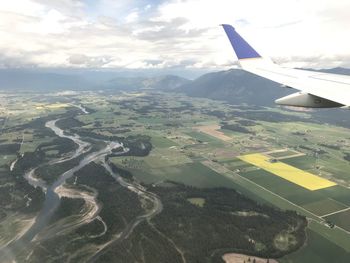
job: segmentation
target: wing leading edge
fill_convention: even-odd
[[[289,87],[301,91],[274,101],[278,104],[295,106],[319,108],[338,107],[350,107],[350,76],[302,70],[288,68],[284,68],[274,63],[268,58],[264,58],[241,37],[231,25],[224,24],[223,27],[238,58],[239,63],[242,69],[254,74],[271,80]]]

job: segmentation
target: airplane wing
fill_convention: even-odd
[[[264,58],[247,43],[235,30],[231,25],[224,24],[223,27],[238,58],[241,68],[256,75],[269,79],[282,85],[296,89],[301,91],[276,100],[276,104],[284,105],[305,107],[318,108],[343,107],[350,108],[350,76],[295,69],[287,68],[282,67],[274,63],[268,58]]]

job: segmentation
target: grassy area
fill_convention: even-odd
[[[283,151],[270,153],[268,155],[276,158],[289,156],[292,155],[296,154],[296,152],[289,150],[285,150],[287,151]]]
[[[333,223],[338,226],[343,228],[348,231],[350,231],[350,219],[349,221],[350,215],[350,210],[346,210],[346,211],[338,213],[325,217],[325,219]]]
[[[318,201],[324,198],[319,192],[315,191],[310,191],[295,184],[287,181],[266,171],[262,170],[256,170],[252,171],[248,171],[239,173],[248,179],[261,186],[283,197],[296,204],[301,205],[306,203]]]
[[[209,144],[212,146],[219,147],[224,146],[224,142],[214,137],[201,132],[191,131],[192,132],[187,132],[186,134],[199,141],[208,143]]]
[[[347,208],[347,206],[332,199],[326,198],[319,201],[317,201],[309,203],[303,205],[304,208],[320,216],[322,216],[331,213]]]
[[[309,224],[309,228],[314,231],[326,238],[331,242],[335,244],[343,249],[347,251],[347,253],[350,253],[350,236],[348,233],[341,229],[337,228],[331,228],[325,225],[314,221],[310,221]]]
[[[205,203],[205,199],[203,198],[188,198],[187,200],[192,204],[196,205],[200,207],[203,207]]]
[[[334,186],[332,187],[320,190],[318,191],[321,193],[337,201],[346,205],[350,206],[350,190],[347,188],[340,186]]]
[[[16,155],[0,155],[0,166],[6,165],[10,165],[17,157]]]
[[[337,245],[331,242],[326,238],[322,236],[316,232],[312,230],[308,229],[307,233],[308,239],[307,244],[302,248],[298,251],[286,256],[279,260],[279,262],[284,263],[304,262],[307,263],[311,262],[324,263],[334,262],[341,263],[345,263],[349,262],[350,255],[348,252]]]
[[[157,168],[146,171],[134,170],[133,173],[137,179],[148,183],[152,183],[156,182],[169,180],[194,186],[202,188],[217,187],[234,187],[234,185],[231,181],[220,174],[210,169],[202,164],[198,162],[196,163],[190,163],[178,166],[169,166],[161,168]]]
[[[178,146],[179,145],[175,142],[165,137],[157,136],[152,136],[151,142],[153,146],[162,148],[166,148],[174,146]]]

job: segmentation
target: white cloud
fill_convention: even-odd
[[[98,0],[94,1],[72,0],[13,0],[0,2],[0,66],[21,66],[34,65],[42,67],[112,67],[145,68],[179,67],[194,68],[227,68],[234,64],[235,59],[231,48],[222,29],[218,25],[222,23],[230,23],[235,25],[238,31],[252,43],[260,53],[271,55],[273,59],[292,66],[305,67],[319,67],[350,66],[350,38],[347,38],[348,33],[350,2],[346,0],[284,0],[248,0],[244,1],[232,0],[181,0],[165,1],[157,7],[151,1],[137,5],[137,1],[119,0]],[[287,63],[293,59],[296,63]]]
[[[282,57],[287,58],[293,56],[309,58],[313,56],[321,59],[317,61],[313,61],[312,66],[326,67],[330,57],[335,56],[339,57],[349,55],[350,38],[346,38],[350,18],[347,11],[350,10],[350,2],[345,0],[334,1],[330,0],[308,0],[304,1],[290,0],[286,1],[272,0],[259,1],[255,0],[237,1],[216,0],[216,1],[207,0],[177,1],[163,4],[160,8],[161,15],[157,19],[166,21],[175,17],[184,16],[189,22],[181,27],[188,29],[209,28],[207,34],[201,38],[192,40],[192,45],[199,49],[204,46],[208,51],[208,55],[214,63],[227,60],[231,50],[221,29],[217,25],[223,23],[230,23],[236,26],[238,31],[244,35],[261,53],[270,55],[274,57]],[[349,61],[343,61],[342,65],[350,65]],[[304,66],[310,65],[310,61],[306,60]],[[324,56],[328,59],[323,60]]]
[[[132,12],[126,16],[125,20],[127,23],[136,22],[138,20],[139,16],[139,15],[138,11],[134,11]]]

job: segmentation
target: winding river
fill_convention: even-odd
[[[113,149],[123,147],[125,153],[129,150],[118,142],[105,142],[106,146],[101,150],[94,152],[86,154],[91,149],[91,143],[82,140],[77,134],[72,135],[68,134],[55,124],[59,119],[46,122],[45,126],[53,131],[57,136],[69,139],[78,145],[77,149],[68,156],[56,159],[46,163],[51,165],[70,160],[85,154],[87,155],[80,161],[78,165],[61,174],[57,180],[51,185],[47,186],[43,180],[35,177],[35,171],[39,166],[26,172],[24,176],[28,183],[35,187],[40,187],[45,193],[45,200],[42,208],[37,216],[33,225],[20,237],[9,244],[5,250],[0,252],[5,259],[9,261],[14,259],[16,254],[29,245],[33,240],[37,239],[43,229],[49,229],[48,233],[45,230],[45,234],[52,233],[56,233],[64,230],[61,225],[61,229],[57,229],[59,226],[53,231],[48,228],[48,223],[51,217],[59,206],[61,197],[66,196],[72,198],[81,198],[85,200],[85,204],[90,204],[90,208],[88,215],[81,220],[79,224],[75,224],[75,227],[85,223],[88,223],[95,219],[101,221],[105,228],[103,234],[107,231],[107,227],[102,218],[98,215],[100,209],[96,199],[97,193],[93,195],[86,192],[74,189],[64,187],[65,181],[70,178],[79,170],[91,162],[98,160],[101,161],[104,167],[117,182],[129,190],[138,194],[140,198],[146,199],[153,203],[153,208],[144,214],[137,217],[126,225],[127,226],[99,249],[95,255],[93,255],[90,261],[94,261],[98,256],[106,251],[111,244],[123,240],[129,236],[137,225],[145,220],[149,220],[157,214],[161,212],[162,208],[161,200],[154,194],[147,191],[139,184],[126,181],[112,170],[109,164],[105,160],[105,156],[111,154]],[[88,113],[85,109],[82,113]]]

